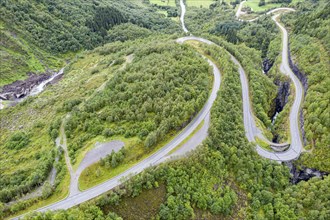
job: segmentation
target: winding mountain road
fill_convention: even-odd
[[[293,106],[292,106],[290,114],[290,127],[291,143],[288,150],[281,152],[275,152],[267,150],[258,145],[256,146],[256,150],[259,155],[265,158],[277,161],[288,161],[293,160],[299,157],[303,148],[300,132],[298,119],[300,108],[303,98],[303,89],[300,82],[289,67],[288,56],[288,34],[286,30],[276,19],[280,14],[277,14],[272,17],[276,24],[281,30],[283,34],[282,39],[282,55],[281,72],[289,76],[294,83],[296,94]],[[281,144],[273,143],[265,138],[261,130],[257,127],[250,102],[248,80],[245,71],[237,59],[233,55],[229,53],[233,62],[237,65],[239,70],[242,89],[243,108],[244,124],[246,135],[249,142],[256,142],[256,137],[261,139],[274,146],[282,146]],[[210,45],[211,44],[216,45],[216,44],[206,39],[193,36],[178,39],[178,42],[186,40],[196,40]],[[184,23],[184,15],[186,11],[186,7],[182,0],[180,0],[182,11],[180,19],[183,30],[187,33],[189,32]],[[268,15],[276,12],[287,11],[294,11],[294,9],[288,8],[278,8],[265,13]],[[244,2],[239,5],[236,15],[237,19],[241,13],[240,11]],[[258,19],[261,17],[254,18],[256,19],[247,20],[249,23]],[[286,146],[286,143],[282,144]]]
[[[277,14],[272,17],[272,19],[280,29],[282,33],[282,62],[280,67],[280,71],[284,74],[288,75],[294,83],[295,89],[295,97],[293,105],[291,109],[289,118],[290,124],[290,148],[283,152],[274,152],[267,150],[263,148],[258,145],[256,149],[258,154],[266,158],[278,161],[288,161],[296,159],[300,156],[303,148],[302,140],[299,125],[299,120],[298,118],[301,105],[303,98],[303,89],[301,84],[299,80],[292,71],[289,65],[288,56],[289,52],[288,47],[288,34],[286,30],[276,19],[281,15]],[[271,144],[275,145],[277,144],[269,142],[264,136],[260,130],[256,125],[252,112],[249,100],[248,80],[247,79],[244,70],[237,60],[232,56],[233,61],[238,65],[241,78],[243,98],[244,116],[244,124],[246,132],[247,139],[251,142],[255,142],[255,137],[262,139]],[[277,12],[292,12],[296,10],[289,8],[276,8],[264,14],[266,15],[270,15]],[[241,9],[245,1],[241,2],[236,14],[236,17],[239,19]],[[250,22],[255,21],[261,17],[259,17],[245,21]]]
[[[187,125],[180,134],[176,136],[173,140],[161,149],[147,158],[132,167],[119,175],[99,185],[82,192],[80,192],[70,196],[63,200],[41,208],[35,211],[42,212],[52,210],[67,209],[92,199],[108,191],[121,184],[123,179],[125,179],[142,172],[144,169],[157,164],[165,159],[170,151],[180,144],[183,141],[194,131],[203,120],[209,121],[208,117],[212,106],[217,96],[221,82],[220,72],[216,65],[210,60],[206,58],[213,70],[214,79],[212,91],[209,98],[203,108],[190,124]],[[273,19],[283,32],[283,45],[281,70],[290,76],[294,83],[296,88],[296,96],[290,115],[291,146],[287,151],[280,153],[271,152],[257,146],[257,150],[258,154],[266,158],[279,161],[287,161],[297,158],[300,154],[302,147],[298,121],[299,110],[302,98],[302,88],[300,83],[290,69],[288,63],[288,36],[285,28],[276,21],[277,16],[274,16]],[[252,142],[255,141],[255,136],[260,136],[260,132],[255,123],[250,104],[248,82],[244,70],[235,57],[231,55],[231,59],[238,65],[242,86],[244,124],[248,140]],[[194,40],[211,45],[215,45],[214,43],[206,39],[193,36],[189,36],[177,39],[178,44],[190,40]],[[181,9],[182,11],[180,19],[184,33],[188,33],[189,32],[185,25],[184,20],[186,9],[184,2],[180,0]],[[201,139],[205,138],[205,134],[203,133],[200,138]],[[205,129],[210,125],[207,121]]]

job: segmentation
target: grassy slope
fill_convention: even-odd
[[[176,4],[175,0],[152,0],[148,1],[152,4],[155,4],[161,6],[169,6],[176,7]]]
[[[211,5],[210,4],[214,3],[214,0],[186,0],[186,3],[188,7],[199,7],[207,8]],[[162,6],[169,6],[176,7],[176,3],[175,0],[150,0],[150,3]]]
[[[125,158],[123,162],[119,166],[115,168],[107,168],[99,164],[101,163],[96,163],[85,169],[79,178],[79,190],[85,190],[92,187],[97,185],[105,181],[118,175],[141,161],[149,156],[154,153],[169,142],[174,138],[176,133],[174,131],[167,135],[167,136],[164,140],[155,146],[153,150],[145,152],[142,143],[136,138],[132,138],[128,139],[121,137],[112,137],[111,140],[116,140],[119,138],[125,142],[125,146],[129,148],[129,156]],[[190,135],[181,143],[175,148],[169,152],[169,155],[174,152],[178,149],[190,139],[194,134],[200,130],[204,123],[203,120],[194,131],[191,135]]]
[[[268,0],[264,1],[267,3],[263,6],[260,6],[258,5],[260,1],[261,0],[248,0],[248,1],[244,3],[243,7],[246,6],[250,7],[253,11],[254,12],[261,12],[266,11],[273,8],[280,7],[281,7],[282,4],[280,3],[270,3],[272,2]],[[292,0],[292,3],[295,3],[300,1],[302,0]]]
[[[188,7],[194,7],[205,8],[209,8],[210,5],[216,1],[213,0],[186,0],[186,3]]]
[[[86,190],[116,176],[128,169],[149,156],[154,153],[174,138],[175,132],[173,131],[166,136],[164,140],[159,143],[151,150],[146,150],[144,147],[142,142],[137,138],[131,138],[128,140],[120,136],[114,137],[111,139],[117,140],[119,139],[123,141],[128,152],[127,155],[123,161],[118,167],[114,168],[106,168],[105,166],[101,166],[99,162],[92,165],[85,169],[79,178],[79,190]]]
[[[250,7],[254,12],[260,12],[268,10],[268,9],[277,7],[281,5],[282,4],[268,3],[268,1],[266,1],[266,5],[262,6],[260,6],[258,5],[260,1],[258,0],[249,0],[245,3],[244,3],[243,7],[246,6]]]

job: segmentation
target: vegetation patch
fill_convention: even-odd
[[[169,6],[176,7],[176,0],[150,0],[148,1],[152,4],[154,4],[162,6]]]
[[[87,141],[102,134],[108,137],[119,136],[126,138],[137,137],[146,149],[151,149],[159,143],[171,131],[177,132],[187,125],[190,121],[199,111],[207,100],[211,83],[209,76],[209,65],[186,46],[167,41],[165,44],[158,39],[147,46],[130,47],[130,53],[134,53],[134,59],[126,68],[115,73],[114,77],[110,79],[102,91],[97,92],[89,99],[73,110],[65,126],[65,131],[68,138],[70,156],[74,163],[78,153],[85,147]],[[99,48],[99,53],[104,54],[107,47]],[[110,52],[114,47],[108,47]]]
[[[263,140],[257,137],[256,138],[256,144],[257,144],[261,147],[267,150],[273,151],[272,150],[269,144]]]
[[[263,12],[270,9],[278,7],[282,4],[280,3],[288,3],[292,0],[279,0],[277,4],[276,1],[262,0],[247,0],[249,1],[245,2],[243,7],[247,7],[251,8],[251,11],[254,12]]]
[[[186,5],[189,7],[207,8],[210,8],[208,7],[216,1],[213,0],[184,0],[186,1]]]
[[[136,197],[132,197],[124,196],[117,205],[111,205],[103,207],[102,208],[105,213],[112,212],[117,214],[124,219],[151,219],[155,217],[158,213],[161,205],[165,200],[166,188],[163,184],[159,184],[158,188],[154,188],[149,190],[143,190],[140,195]]]
[[[5,147],[12,150],[12,149],[16,149],[17,150],[21,149],[25,147],[29,144],[30,140],[28,135],[22,132],[18,132],[14,134],[10,137],[10,138],[8,142],[6,143]]]
[[[81,174],[79,178],[79,189],[82,190],[87,190],[87,189],[97,185],[116,176],[130,168],[149,156],[154,153],[173,139],[176,133],[172,131],[168,134],[166,136],[163,141],[159,143],[152,149],[146,149],[141,141],[136,138],[124,139],[125,145],[125,153],[126,155],[122,162],[115,167],[112,167],[109,162],[109,166],[105,166],[105,161],[101,161],[90,166],[84,170]]]

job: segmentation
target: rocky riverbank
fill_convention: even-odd
[[[39,75],[34,74],[30,74],[28,79],[24,80],[25,81],[20,80],[8,85],[5,85],[0,92],[0,110],[6,107],[2,102],[6,102],[8,106],[13,106],[22,101],[29,96],[34,96],[42,92],[47,85],[57,83],[61,78],[63,76],[64,68],[63,68],[58,72],[49,71],[43,74]]]
[[[0,99],[5,100],[13,100],[22,98],[28,95],[34,87],[51,78],[51,76],[56,72],[50,71],[46,72],[46,73],[38,75],[34,73],[30,73],[28,78],[25,80],[19,80],[14,82],[14,83],[7,85],[5,85],[0,93]]]

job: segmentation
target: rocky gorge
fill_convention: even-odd
[[[289,167],[291,176],[291,182],[292,184],[296,184],[300,182],[301,181],[307,181],[312,178],[314,177],[323,178],[328,175],[329,175],[329,173],[321,171],[320,171],[316,169],[305,167],[298,168],[292,161],[284,163]]]
[[[277,116],[283,110],[285,106],[288,102],[290,93],[291,93],[290,89],[291,81],[289,80],[282,81],[277,78],[274,82],[278,89],[276,97],[273,102],[273,107],[272,105],[271,110],[268,114],[271,119],[273,125],[274,124]],[[290,67],[301,83],[303,87],[304,91],[304,95],[306,95],[308,87],[308,80],[305,74],[299,70],[298,66],[294,63],[294,59],[292,57],[289,48],[288,53],[288,59]],[[273,66],[274,62],[266,57],[262,63],[263,72],[267,75]],[[306,145],[306,140],[304,126],[304,120],[303,111],[301,107],[299,116],[300,124],[300,128],[303,140],[304,145]],[[279,136],[276,131],[273,131],[273,142],[278,143]]]

